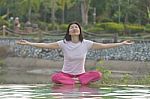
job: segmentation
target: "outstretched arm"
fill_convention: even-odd
[[[108,44],[96,43],[95,41],[92,47],[92,49],[104,49],[117,47],[123,45],[129,45],[134,43],[128,40],[127,40],[125,41],[124,41],[120,43],[114,43]]]
[[[17,44],[24,45],[28,45],[40,48],[45,48],[54,49],[58,49],[59,47],[58,43],[57,42],[51,43],[34,43],[24,40],[19,40],[21,41],[16,41]]]

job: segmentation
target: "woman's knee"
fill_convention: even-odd
[[[55,73],[51,75],[51,79],[52,81],[56,81],[59,76],[60,78],[61,74],[62,73]]]
[[[95,77],[100,79],[101,77],[102,79],[102,73],[98,71],[91,71],[91,74],[95,76]]]

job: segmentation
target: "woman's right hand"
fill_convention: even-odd
[[[23,45],[29,45],[31,42],[24,40],[20,40],[15,42],[18,44]]]

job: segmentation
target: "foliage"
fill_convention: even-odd
[[[149,0],[145,0],[144,2],[140,0],[88,0],[89,2],[88,4],[86,0],[33,0],[0,0],[0,16],[7,15],[5,19],[0,19],[0,25],[6,24],[7,25],[12,27],[13,19],[11,24],[9,24],[10,22],[9,23],[10,18],[20,17],[19,18],[22,24],[30,20],[32,24],[37,23],[39,23],[39,27],[43,30],[50,29],[48,30],[61,29],[63,30],[66,29],[66,26],[62,25],[59,26],[60,23],[67,24],[72,21],[79,21],[83,26],[83,20],[84,20],[83,16],[87,17],[86,16],[85,14],[87,14],[88,19],[89,23],[93,23],[93,21],[96,17],[96,25],[90,24],[91,27],[86,28],[87,31],[92,32],[96,32],[96,33],[102,30],[104,30],[107,32],[119,32],[126,31],[130,33],[141,32],[145,31],[148,32],[150,31],[148,24],[150,21],[148,14],[150,1]],[[83,4],[83,1],[86,1],[87,9],[80,6]],[[85,10],[89,11],[87,13],[83,13],[82,11],[87,12],[83,10]],[[96,15],[94,18],[94,11],[96,11]],[[144,29],[144,24],[147,24]],[[131,25],[126,25],[126,24],[130,24]],[[134,25],[134,24],[138,24],[139,25]]]
[[[108,23],[103,23],[99,26],[105,29],[104,30],[108,31],[109,32],[119,32],[124,30],[123,24],[120,24],[112,22],[106,22]]]
[[[67,30],[68,26],[68,24],[61,24],[60,26],[59,24],[59,29],[65,31]]]
[[[90,12],[88,15],[91,21],[93,20],[93,8],[96,8],[96,16],[97,22],[119,22],[119,18],[120,18],[120,22],[132,23],[136,23],[139,22],[139,24],[145,24],[149,22],[148,11],[150,2],[149,0],[145,0],[144,2],[140,0],[90,0],[89,5]],[[31,19],[34,19],[35,15],[37,15],[39,12],[41,17],[43,14],[42,12],[44,11],[44,15],[46,15],[45,20],[48,20],[52,18],[51,13],[50,13],[53,8],[52,0],[0,0],[0,7],[1,15],[6,14],[6,13],[9,14],[8,18],[12,17],[11,16],[15,17],[18,16],[24,20],[28,19],[28,17],[31,17]],[[80,19],[75,19],[77,20],[81,20],[82,16],[80,10],[81,12],[81,1],[75,0],[54,0],[56,1],[55,8],[55,12],[56,12],[60,9],[61,9],[61,13],[57,13],[60,14],[57,16],[62,16],[62,13],[64,14],[66,16],[65,14],[69,15],[68,14],[67,12],[69,12],[74,8],[75,13],[81,15]],[[69,20],[74,20],[74,16],[71,16],[64,19],[65,23]],[[60,24],[62,20],[63,19],[58,19]],[[44,20],[39,18],[42,18],[40,17],[39,17],[38,20]],[[31,13],[32,11],[32,15],[30,15]],[[119,9],[120,6],[120,11]]]
[[[5,63],[4,64],[4,60],[0,59],[0,67],[3,67]]]
[[[135,24],[120,24],[113,22],[107,22],[105,23],[99,23],[88,27],[90,28],[87,28],[87,31],[92,32],[98,33],[99,31],[103,31],[103,30],[107,32],[114,33],[114,32],[117,33],[115,32],[119,33],[125,31],[125,26],[126,28],[128,31],[128,32],[132,34],[133,33],[143,32],[144,30],[144,26]],[[148,30],[148,24],[146,29]]]
[[[128,84],[132,85],[133,84],[138,85],[136,84],[141,85],[149,85],[150,83],[150,74],[143,76],[145,77],[139,78],[133,78],[133,76],[131,76],[131,75],[127,73],[123,75],[124,76],[119,79],[112,78],[112,72],[109,70],[105,68],[104,63],[105,60],[101,60],[97,62],[96,66],[96,70],[100,71],[102,74],[102,78],[97,84],[97,82],[90,85],[95,86],[97,86],[98,87],[102,85],[108,85],[123,84],[128,85]]]
[[[62,9],[63,11],[65,8],[65,6],[68,8],[72,7],[75,3],[74,0],[58,0],[57,2],[58,8]]]
[[[141,84],[145,85],[150,84],[150,73],[149,75],[145,75],[143,78],[136,82],[137,84]]]
[[[39,21],[36,23],[38,24],[40,29],[45,30],[45,29],[47,25],[45,22]]]
[[[95,27],[91,27],[86,30],[89,32],[96,33],[100,33],[98,32],[105,30],[103,28]]]
[[[133,78],[128,74],[125,74],[120,80],[121,83],[126,84],[130,84],[131,82],[129,81]]]
[[[58,24],[48,24],[48,30],[51,30],[49,31],[54,30],[58,30],[59,28]]]
[[[5,20],[0,17],[0,27],[2,27],[4,25],[9,26],[9,22]]]
[[[144,31],[144,26],[140,25],[136,25],[132,24],[130,25],[126,25],[126,27],[130,32],[131,33],[136,33]]]
[[[97,21],[100,22],[104,23],[107,22],[113,22],[113,20],[109,18],[97,18]]]
[[[110,79],[111,71],[106,69],[105,67],[104,69],[104,60],[100,60],[97,64],[96,69],[97,70],[101,72],[102,74],[102,78],[101,82],[104,84],[109,83]]]
[[[146,24],[145,29],[146,32],[150,32],[150,24]]]

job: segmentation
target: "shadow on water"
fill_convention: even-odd
[[[43,84],[27,84],[20,85],[18,84],[8,84],[4,85],[0,85],[0,99],[117,99],[115,98],[120,99],[149,99],[150,97],[150,87],[146,86],[134,85],[127,86],[123,85],[117,86],[103,86],[99,88],[94,88],[87,86],[75,85],[77,86],[67,85],[57,85],[47,84],[49,85]]]

